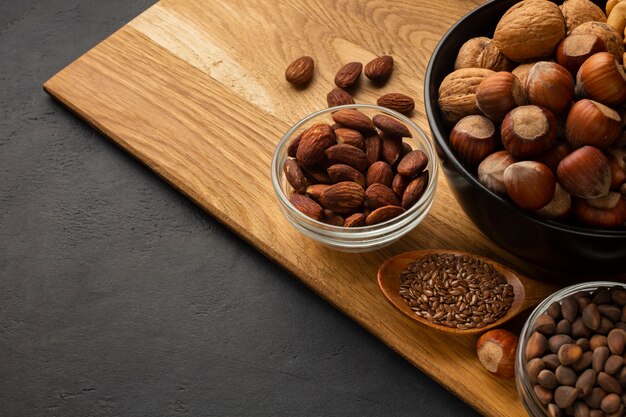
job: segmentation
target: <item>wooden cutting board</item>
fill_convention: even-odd
[[[393,2],[382,0],[236,0],[230,1],[162,0],[46,82],[44,89],[270,258],[289,271],[416,366],[487,416],[525,416],[513,382],[496,379],[482,369],[474,353],[475,337],[450,337],[432,332],[400,314],[382,295],[376,283],[376,271],[384,259],[401,252],[424,248],[445,248],[467,251],[499,260],[537,277],[537,272],[484,237],[464,215],[441,175],[434,208],[422,224],[396,244],[376,252],[364,254],[344,254],[328,249],[300,236],[280,213],[270,182],[270,162],[274,148],[288,127],[305,115],[326,106],[325,96],[332,87],[335,70],[349,61],[367,62],[378,54],[393,54],[396,64],[391,82],[377,89],[364,79],[355,97],[358,103],[375,103],[377,97],[388,92],[403,92],[417,99],[413,120],[428,133],[423,104],[423,77],[431,53],[442,34],[459,18],[481,2],[477,0],[397,0]],[[304,54],[315,57],[316,73],[312,84],[304,90],[296,90],[284,81],[284,69],[294,58]]]

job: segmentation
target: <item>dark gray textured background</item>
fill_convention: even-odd
[[[48,97],[40,88],[43,82],[149,6],[154,0],[0,0],[0,416],[428,416],[475,415],[468,407],[210,217],[145,168]]]

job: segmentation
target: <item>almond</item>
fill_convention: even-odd
[[[287,180],[294,190],[299,193],[303,193],[306,189],[308,185],[308,181],[297,162],[293,159],[288,159],[284,162],[283,169],[284,173]]]
[[[381,223],[391,219],[398,216],[403,213],[404,213],[405,209],[397,206],[390,205],[381,207],[373,211],[367,216],[366,221],[366,225],[371,225]]]
[[[393,69],[394,61],[392,57],[387,55],[383,55],[374,59],[367,63],[365,67],[364,72],[367,77],[373,81],[377,82],[381,82],[387,80],[390,76]]]
[[[380,159],[382,147],[382,141],[378,133],[376,132],[364,138],[366,156],[367,156],[369,164],[372,164]]]
[[[336,214],[331,210],[325,209],[324,212],[324,216],[322,220],[320,220],[324,223],[336,226],[343,226],[344,222],[344,218],[340,215]]]
[[[404,192],[402,198],[402,208],[408,209],[411,207],[420,199],[427,187],[429,179],[429,175],[428,171],[425,171],[416,178],[409,183]]]
[[[302,133],[302,136],[296,152],[296,158],[298,162],[305,166],[311,166],[322,161],[325,157],[325,150],[336,143],[335,134],[329,124],[320,123],[312,126]]]
[[[362,207],[365,195],[363,188],[354,182],[347,182],[342,182],[332,185],[323,191],[321,195],[320,202],[324,208],[332,210],[337,213],[342,214],[352,213]]]
[[[343,109],[332,113],[332,117],[335,122],[343,126],[361,131],[370,131],[375,129],[375,125],[371,119],[360,111],[352,109]]]
[[[350,62],[339,69],[335,77],[334,81],[338,88],[345,88],[349,87],[353,85],[359,80],[363,67],[361,63],[357,62]]]
[[[354,146],[363,150],[365,149],[365,142],[363,136],[359,131],[353,129],[347,128],[339,127],[335,129],[336,139],[339,144],[345,144]]]
[[[353,98],[349,93],[342,89],[338,88],[335,88],[327,94],[327,99],[328,107],[333,107],[341,105],[345,105],[354,104],[355,102]]]
[[[379,183],[375,183],[367,188],[365,192],[365,199],[367,207],[371,209],[376,209],[380,207],[392,205],[395,206],[400,206],[401,203],[397,195],[388,187],[384,185]]]
[[[379,183],[391,188],[394,176],[394,172],[390,165],[383,161],[377,161],[370,165],[367,171],[365,179],[367,187],[371,186],[372,184]]]
[[[285,77],[287,81],[293,84],[298,86],[303,85],[309,83],[313,76],[314,70],[314,62],[312,58],[308,56],[303,56],[293,61],[287,68],[285,72]]]
[[[328,184],[312,184],[307,187],[305,191],[306,195],[315,200],[315,201],[319,201],[321,196],[321,193],[327,188],[331,186]]]
[[[404,176],[400,174],[396,174],[393,179],[391,187],[394,192],[398,195],[403,195],[407,186],[411,182],[411,178],[409,177]]]
[[[428,158],[425,153],[420,150],[413,150],[406,154],[400,161],[397,167],[397,172],[408,177],[414,177],[425,169],[428,163]]]
[[[294,193],[290,195],[289,200],[299,211],[308,216],[316,220],[320,220],[324,217],[324,213],[322,207],[317,203],[308,197],[301,194]]]
[[[381,133],[380,135],[382,142],[382,146],[381,150],[382,158],[385,161],[390,165],[394,165],[398,159],[401,151],[402,145],[402,138],[400,137],[386,135],[388,134]]]
[[[297,149],[301,140],[302,136],[301,132],[296,138],[292,140],[288,146],[287,153],[289,157],[295,158],[297,153]]]
[[[381,96],[377,101],[377,105],[388,108],[404,114],[408,114],[414,109],[415,105],[414,100],[410,97],[406,95],[399,93],[391,93]]]
[[[412,135],[407,127],[401,122],[389,116],[382,114],[377,114],[372,118],[374,125],[387,134],[393,136],[408,137],[412,137]]]
[[[365,215],[362,213],[356,213],[346,218],[344,223],[343,226],[346,227],[359,227],[364,225],[365,221]]]
[[[309,181],[314,184],[330,184],[331,182],[326,169],[319,166],[311,166],[309,167],[301,166],[302,171]]]
[[[366,170],[369,164],[366,154],[360,149],[350,145],[342,144],[330,146],[326,151],[326,154],[329,160],[335,163],[349,165],[359,171],[363,171]]]
[[[400,158],[404,157],[407,154],[413,150],[410,144],[403,142],[402,145],[401,149]]]
[[[352,181],[358,184],[362,187],[366,186],[365,185],[365,179],[362,173],[357,170],[351,166],[343,164],[334,164],[327,169],[330,178],[333,183],[336,183],[344,181]]]

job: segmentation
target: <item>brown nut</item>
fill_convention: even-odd
[[[312,166],[325,159],[325,150],[336,143],[335,134],[330,125],[323,123],[319,123],[312,126],[303,132],[296,153],[296,158],[298,162],[305,166]]]
[[[545,61],[540,61],[533,66],[528,73],[525,85],[529,103],[539,106],[544,107],[556,114],[560,114],[566,111],[569,107],[571,102],[574,97],[574,80],[569,71],[557,63]]]
[[[390,205],[381,207],[373,211],[367,216],[366,220],[366,224],[369,225],[378,224],[392,219],[402,214],[405,210],[401,207]]]
[[[577,391],[574,387],[568,386],[559,386],[554,393],[554,398],[556,405],[563,409],[569,408],[573,404],[576,399],[578,395]]]
[[[367,63],[364,69],[364,72],[367,77],[373,81],[380,83],[386,81],[390,76],[392,72],[394,63],[393,57],[387,55],[383,55],[376,58]]]
[[[287,81],[295,85],[301,86],[309,83],[313,76],[314,72],[314,62],[312,58],[308,56],[302,56],[293,61],[287,68],[285,72],[285,77]]]
[[[574,148],[578,148],[585,145],[590,145],[600,149],[605,149],[612,145],[622,133],[621,118],[617,112],[601,103],[592,100],[582,99],[574,104],[571,108],[568,115],[566,123],[566,137],[569,144]]]
[[[343,227],[359,227],[364,225],[365,223],[365,215],[362,213],[356,213],[346,218],[344,222]]]
[[[591,21],[581,24],[570,32],[569,35],[586,34],[592,34],[597,36],[603,40],[607,48],[608,52],[612,53],[616,60],[621,60],[624,53],[624,46],[621,35],[608,25],[602,22]]]
[[[327,170],[332,183],[337,183],[345,181],[352,181],[358,184],[362,187],[365,187],[365,179],[362,173],[349,165],[343,164],[335,164],[330,166]]]
[[[593,21],[606,22],[606,16],[600,7],[599,7],[589,0],[566,0],[561,7],[562,13],[566,22],[567,32],[571,31],[580,25],[586,22]]]
[[[537,62],[527,62],[529,63],[524,63],[519,65],[512,70],[512,74],[516,76],[519,80],[521,82],[522,86],[526,86],[527,75],[530,70],[534,65]]]
[[[364,138],[365,146],[365,150],[368,161],[370,165],[374,163],[379,160],[381,156],[382,146],[382,140],[378,133],[374,132],[374,133],[369,135]]]
[[[527,362],[526,367],[527,374],[530,381],[533,384],[537,382],[537,378],[540,372],[544,369],[546,369],[546,365],[544,361],[540,358],[534,358]]]
[[[543,334],[548,336],[554,334],[556,330],[556,324],[553,318],[545,313],[538,316],[533,325],[533,331],[538,331]]]
[[[626,199],[619,193],[615,192],[611,192],[605,196],[587,200],[580,200],[575,203],[573,212],[576,218],[583,223],[589,226],[593,226],[601,228],[619,228],[623,226],[626,221]]]
[[[515,66],[514,62],[505,56],[498,48],[493,40],[491,40],[486,45],[479,55],[477,61],[478,67],[488,69],[495,71],[511,71]]]
[[[354,99],[349,93],[344,90],[340,88],[335,88],[327,94],[327,101],[328,107],[333,107],[341,105],[347,105],[355,103]]]
[[[390,165],[383,161],[378,161],[369,166],[367,171],[366,178],[366,186],[368,187],[375,183],[379,183],[391,188],[394,176],[394,172]]]
[[[339,214],[345,214],[353,212],[362,207],[365,197],[365,193],[362,187],[354,182],[346,181],[348,182],[342,182],[332,185],[324,190],[321,194],[320,198],[320,202],[323,207]]]
[[[374,210],[381,207],[386,206],[392,205],[396,206],[400,206],[400,201],[397,195],[389,188],[384,185],[379,183],[375,183],[368,187],[365,192],[365,199],[366,205],[369,209]]]
[[[400,155],[402,147],[402,138],[397,136],[390,136],[381,131],[380,136],[382,142],[381,145],[381,153],[382,159],[390,165],[394,165],[398,159]]]
[[[600,102],[608,106],[617,105],[626,100],[626,74],[621,64],[608,52],[599,52],[588,58],[581,66],[577,74],[576,83],[576,94],[580,97],[587,97]]]
[[[409,177],[413,177],[422,172],[426,167],[428,163],[428,157],[423,151],[419,150],[412,150],[402,157],[397,167],[397,172],[402,175]]]
[[[609,333],[606,339],[607,344],[612,354],[620,355],[624,352],[624,348],[626,344],[626,332],[621,329],[612,329]]]
[[[495,122],[501,122],[509,111],[516,107],[527,104],[527,99],[526,92],[524,87],[516,76],[509,72],[501,71],[492,74],[488,76],[481,82],[476,90],[476,103],[481,112]],[[572,83],[572,93],[573,91],[573,81]]]
[[[478,86],[488,75],[493,74],[491,70],[479,68],[463,68],[455,71],[447,75],[440,85],[438,101],[439,107],[445,119],[450,122],[455,123],[467,115],[481,114],[476,102],[476,97],[475,93]]]
[[[557,63],[561,65],[569,71],[575,77],[579,68],[586,59],[598,52],[607,52],[607,47],[603,40],[594,34],[579,34],[577,35],[571,35],[565,38],[559,45],[557,49]]]
[[[409,183],[404,191],[402,195],[402,201],[401,203],[403,208],[408,209],[414,205],[421,198],[427,187],[429,179],[429,175],[428,171],[424,171]]]
[[[580,397],[582,397],[590,394],[595,384],[596,380],[596,372],[592,369],[586,369],[578,378],[575,386],[577,390]]]
[[[522,161],[510,165],[504,172],[503,178],[507,193],[513,202],[520,207],[529,210],[537,210],[548,204],[554,196],[556,184],[554,176],[548,167],[538,162],[532,161]]]
[[[536,2],[523,1],[514,5],[506,12],[498,23],[493,37],[495,44],[503,54],[514,61],[521,62],[552,55],[558,44],[566,33],[565,21],[559,7],[550,1]]]
[[[515,354],[518,342],[518,337],[514,334],[508,331],[500,329],[496,329],[487,332],[480,337],[476,345],[477,355],[482,365],[490,372],[501,378],[511,378],[514,376]],[[542,386],[553,390],[557,384],[556,378],[552,372],[547,370],[544,370],[539,373],[539,379],[545,382]],[[547,371],[550,375],[544,373]]]
[[[575,372],[571,367],[563,365],[559,365],[556,369],[555,374],[559,383],[566,386],[574,386],[578,377]]]
[[[548,341],[545,336],[538,332],[533,332],[529,338],[526,345],[525,349],[525,353],[526,361],[537,357],[541,357],[546,350],[548,346]]]
[[[296,192],[300,193],[304,193],[308,185],[308,181],[297,162],[293,159],[288,159],[284,162],[283,169],[284,173],[287,180]]]
[[[334,129],[336,138],[338,144],[342,144],[351,145],[361,149],[365,151],[365,142],[362,133],[356,130],[348,128],[339,127],[339,128]]]
[[[479,68],[479,57],[486,46],[491,40],[486,37],[475,37],[477,38],[472,38],[465,42],[460,48],[455,61],[454,70],[465,68]]]
[[[359,171],[365,171],[369,165],[367,157],[364,151],[354,146],[343,144],[337,144],[326,149],[326,157],[332,162],[336,164],[344,164],[352,167]]]
[[[305,192],[307,196],[313,199],[318,202],[319,202],[321,195],[321,193],[327,188],[331,186],[328,184],[312,184],[307,187]]]
[[[516,107],[507,114],[501,126],[501,136],[502,142],[507,151],[514,157],[519,158],[530,158],[541,154],[549,149],[555,143],[557,132],[557,120],[553,113],[546,109],[532,105]]]
[[[567,366],[575,363],[582,358],[583,352],[582,348],[578,345],[574,344],[563,344],[559,349],[557,354],[561,363],[562,364]]]
[[[506,195],[506,189],[504,183],[503,175],[506,168],[517,161],[506,151],[498,151],[486,157],[478,166],[478,180],[489,189],[494,192],[502,195]],[[560,313],[560,306],[559,308],[559,315]]]
[[[492,121],[485,116],[477,115],[471,115],[463,117],[454,127],[450,135],[450,144],[464,165],[471,168],[477,166],[483,159],[494,151],[498,145],[498,141],[497,132]]]
[[[357,110],[353,109],[342,109],[332,113],[332,117],[335,122],[345,127],[367,132],[375,129],[374,123],[368,116],[361,112]]]
[[[360,77],[362,71],[363,65],[359,62],[350,62],[341,67],[336,74],[334,81],[338,88],[348,88],[357,83]]]
[[[298,210],[304,214],[316,220],[320,220],[324,217],[324,213],[322,207],[317,203],[311,199],[301,194],[292,193],[289,197],[290,203]]]
[[[562,187],[571,194],[581,198],[591,198],[603,196],[608,194],[611,183],[611,173],[608,159],[601,151],[596,148],[589,146],[584,146],[576,150],[562,160],[557,167],[557,178]]]
[[[396,111],[403,114],[410,114],[413,110],[415,106],[414,100],[410,97],[404,94],[400,93],[389,93],[382,96],[377,99],[377,105]]]
[[[392,117],[388,116],[384,114],[377,114],[372,118],[373,124],[386,134],[393,136],[406,137],[412,137],[412,135],[407,127],[403,123],[396,119]]]
[[[557,182],[553,198],[548,204],[536,211],[537,214],[542,217],[548,219],[564,219],[571,213],[572,203],[571,195],[567,193]],[[566,321],[569,326],[570,323]]]

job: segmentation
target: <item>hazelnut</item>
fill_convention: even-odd
[[[487,76],[493,73],[491,70],[479,68],[463,68],[455,71],[447,75],[442,82],[439,88],[439,96],[438,101],[439,107],[445,119],[450,122],[455,123],[467,115],[480,114],[480,111],[477,106],[475,93],[478,86]]]
[[[512,74],[516,76],[520,81],[523,87],[524,86],[526,85],[527,76],[529,71],[533,67],[536,62],[528,62],[530,63],[526,63],[518,65],[517,67],[512,70]]]
[[[544,107],[556,114],[563,113],[569,106],[574,96],[574,80],[571,74],[562,66],[554,62],[540,61],[533,66],[528,73],[525,87],[528,97],[529,103]]]
[[[546,166],[538,162],[532,161],[522,161],[510,165],[504,172],[504,182],[507,193],[513,202],[520,207],[530,210],[537,210],[548,204],[553,199],[556,184],[554,176],[551,170]]]
[[[565,19],[567,30],[569,32],[583,23],[590,21],[606,22],[606,16],[600,7],[599,7],[589,0],[566,0],[561,7],[561,10]]]
[[[505,330],[497,329],[486,332],[479,338],[476,348],[478,357],[482,365],[490,372],[502,378],[512,378],[514,374],[515,355],[518,342],[518,337],[514,334]]]
[[[561,65],[569,71],[574,77],[578,70],[584,61],[592,55],[598,52],[607,52],[607,47],[603,40],[594,34],[581,34],[577,35],[571,35],[567,37],[561,42],[557,48],[557,63]]]
[[[536,211],[539,216],[548,219],[562,219],[568,216],[571,211],[571,197],[557,182],[553,198],[547,205]]]
[[[626,221],[626,199],[620,193],[612,192],[605,196],[593,199],[577,201],[574,205],[574,214],[577,219],[586,225],[603,228],[618,228],[623,226]]]
[[[605,149],[612,145],[617,138],[621,135],[621,120],[619,114],[614,110],[598,102],[586,99],[582,99],[574,104],[571,108],[567,117],[566,126],[566,137],[569,144],[574,148],[578,148],[585,145],[591,145],[601,149]]]
[[[604,22],[590,21],[581,24],[570,32],[569,35],[586,34],[594,34],[603,40],[607,48],[608,52],[612,53],[617,60],[621,60],[624,53],[624,48],[622,36]]]
[[[470,39],[463,44],[459,50],[455,63],[454,68],[456,70],[463,68],[479,68],[478,58],[487,45],[492,40],[486,37],[476,37]]]
[[[576,150],[562,160],[557,167],[557,178],[562,187],[571,194],[581,198],[590,198],[599,197],[608,194],[611,182],[611,173],[608,159],[601,151],[594,147],[590,146],[585,146]]]
[[[527,105],[518,107],[510,111],[505,117],[501,126],[501,134],[502,142],[507,151],[513,156],[517,158],[528,158],[536,156],[546,151],[552,146],[555,141],[557,133],[557,122],[556,118],[552,112],[546,109],[533,105]]]
[[[624,170],[618,161],[616,157],[611,154],[609,157],[609,163],[611,171],[611,187],[610,185],[611,190],[615,190],[619,191],[621,186],[626,182],[626,170]]]
[[[610,53],[606,52],[599,52],[588,58],[581,66],[577,74],[577,79],[576,92],[579,97],[587,97],[607,105],[617,105],[626,100],[626,75],[624,69]]]
[[[477,105],[481,112],[494,121],[501,122],[509,111],[516,107],[527,104],[527,99],[525,90],[521,83],[516,76],[509,72],[501,71],[492,74],[488,76],[481,82],[476,91],[476,99]]]
[[[557,5],[548,1],[534,2],[520,2],[514,5],[506,12],[498,23],[493,36],[496,47],[511,60],[521,62],[552,55],[556,47],[566,33],[565,23],[562,13]]]
[[[491,121],[487,117],[479,115],[471,115],[463,118],[455,125],[450,135],[450,144],[464,164],[470,167],[474,167],[480,163],[485,157],[494,151],[498,144],[498,140],[495,127]]]
[[[506,190],[503,177],[505,169],[510,165],[518,161],[506,151],[498,151],[488,156],[482,161],[478,167],[478,180],[489,189],[497,194],[506,195]]]
[[[572,150],[568,143],[564,142],[556,145],[551,148],[539,156],[534,159],[546,165],[554,172],[556,172],[557,167],[561,160],[571,153]]]

